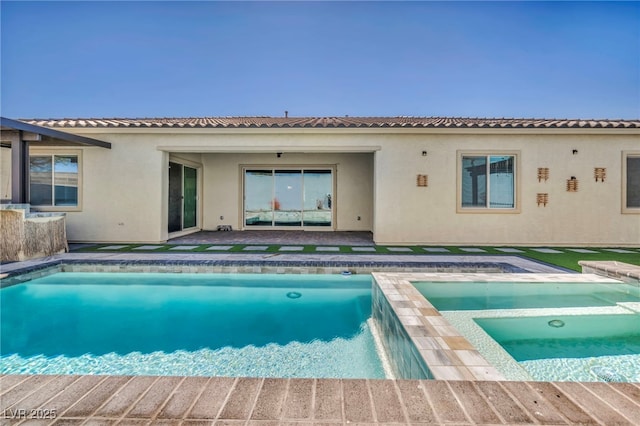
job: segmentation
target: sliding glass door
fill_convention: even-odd
[[[244,227],[332,227],[332,205],[333,173],[331,169],[285,169],[281,168],[263,169],[244,169]]]
[[[173,162],[169,162],[169,194],[168,217],[168,232],[177,232],[197,226],[197,169]]]
[[[304,170],[304,177],[303,217],[303,226],[332,226],[332,199],[333,175],[331,170]]]
[[[274,221],[274,226],[301,226],[302,224],[302,183],[302,171],[298,170],[275,170],[273,209]]]

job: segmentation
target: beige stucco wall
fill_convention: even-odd
[[[230,224],[236,229],[241,228],[241,165],[280,165],[290,167],[318,164],[335,167],[337,183],[335,198],[337,230],[371,230],[373,221],[373,153],[293,153],[291,147],[299,147],[294,140],[286,147],[279,137],[250,135],[236,137],[228,135],[215,137],[205,134],[179,135],[155,134],[114,134],[92,133],[92,137],[112,143],[112,149],[72,147],[53,148],[32,147],[32,152],[78,152],[81,156],[81,207],[75,210],[67,210],[68,236],[70,241],[121,242],[138,242],[153,243],[167,240],[168,182],[168,163],[171,159],[199,169],[200,198],[199,225],[202,229],[215,229],[218,224]],[[225,144],[232,144],[233,149],[243,150],[243,153],[205,152]],[[278,160],[274,150],[287,152]],[[323,137],[313,137],[314,144],[323,142]]]
[[[162,240],[162,224],[166,230],[166,209],[162,209],[164,193],[162,183],[168,177],[164,166],[169,155],[155,149],[153,142],[125,136],[117,139],[110,150],[95,147],[82,149],[82,211],[69,212],[67,216],[68,237],[69,241],[94,241],[157,242]]]
[[[0,147],[0,200],[11,200],[11,149],[9,148]]]
[[[638,149],[640,144],[639,136],[573,135],[448,135],[414,136],[402,138],[402,149],[394,149],[394,142],[381,142],[382,148],[376,156],[376,169],[383,172],[376,175],[376,216],[375,239],[378,243],[487,244],[520,245],[640,245],[640,214],[621,214],[622,175],[622,151]],[[457,207],[457,193],[459,186],[458,151],[496,153],[516,151],[518,157],[519,171],[516,186],[520,206],[519,213],[463,213]],[[573,175],[579,180],[579,191],[575,193],[566,192],[566,181]],[[594,167],[607,167],[607,177],[604,183],[594,181]],[[546,182],[537,182],[537,167],[549,167],[550,177]],[[430,185],[426,188],[416,187],[416,174],[428,174]],[[549,205],[537,207],[536,193],[549,193]],[[429,151],[426,157],[421,156],[422,149]]]
[[[113,143],[112,149],[82,148],[82,210],[68,213],[68,236],[71,241],[158,242],[167,239],[168,160],[183,161],[201,170],[201,227],[214,230],[218,224],[232,224],[236,230],[241,225],[241,165],[335,165],[337,172],[336,206],[337,230],[373,230],[376,242],[383,244],[409,244],[636,245],[640,244],[640,214],[621,214],[622,174],[622,151],[640,151],[640,135],[636,132],[597,130],[579,132],[534,130],[508,131],[414,131],[402,134],[392,129],[228,129],[64,129]],[[519,213],[461,213],[457,207],[458,173],[458,154],[460,150],[492,153],[517,152]],[[580,181],[579,193],[565,192],[566,180],[575,175]],[[593,180],[593,167],[607,167],[607,178],[604,184]],[[537,167],[549,167],[550,180],[538,183]],[[535,205],[538,192],[549,193],[549,204],[545,207]],[[416,174],[429,175],[429,187],[416,186]],[[284,152],[280,159],[275,152]]]

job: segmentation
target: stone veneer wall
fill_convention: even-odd
[[[377,325],[381,335],[381,340],[384,347],[391,362],[391,367],[396,378],[403,379],[433,379],[434,377],[405,330],[388,301],[375,280],[373,280],[372,287],[372,316]]]
[[[30,213],[29,205],[21,204],[19,205],[8,205],[0,207],[0,233],[2,237],[0,241],[0,261],[4,262],[21,261],[59,254],[68,251],[66,235],[65,213]]]

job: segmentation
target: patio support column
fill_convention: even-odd
[[[11,135],[11,170],[12,192],[12,203],[28,203],[29,173],[29,145],[23,138],[23,132],[19,131]]]

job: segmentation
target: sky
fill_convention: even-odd
[[[237,2],[155,2],[4,1],[0,2],[0,114],[9,118],[251,116],[316,116],[416,116],[548,118],[640,118],[640,2],[363,2]]]

